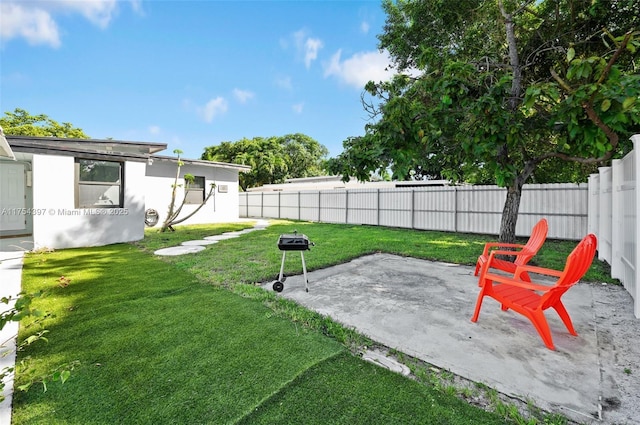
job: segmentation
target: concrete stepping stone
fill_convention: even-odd
[[[222,234],[213,236],[207,236],[200,240],[194,240],[182,242],[181,246],[177,246],[160,249],[155,251],[154,254],[164,256],[174,256],[199,252],[205,249],[206,245],[214,244],[222,240],[236,238],[244,234],[257,230],[264,230],[270,223],[266,220],[257,220],[255,227],[246,229],[240,231],[226,232]]]
[[[251,228],[247,228],[249,229],[245,229],[238,232],[240,234],[245,234],[250,233],[256,230],[257,229]]]
[[[240,231],[235,231],[231,232],[226,232],[221,235],[232,236],[239,236],[245,233],[246,232]]]
[[[166,256],[174,256],[193,253],[199,252],[205,249],[205,247],[201,245],[187,246],[179,245],[181,246],[177,246],[160,249],[154,252],[155,255]]]
[[[237,235],[230,235],[220,234],[222,235],[208,236],[203,238],[204,240],[211,241],[218,241],[235,238],[239,236]]]
[[[204,246],[214,244],[220,242],[217,240],[207,240],[201,239],[203,240],[195,240],[185,241],[181,243],[181,245],[186,246]]]

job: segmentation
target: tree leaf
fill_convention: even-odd
[[[567,62],[571,62],[575,56],[575,49],[572,47],[571,46],[568,50],[567,55]]]
[[[635,103],[636,99],[637,98],[632,97],[628,97],[623,101],[622,106],[624,111],[625,109],[625,111],[631,108],[631,106]]]
[[[605,112],[611,107],[611,100],[609,99],[604,99],[601,105],[601,109],[604,113]]]
[[[30,382],[23,385],[21,385],[17,387],[20,391],[24,391],[25,392],[29,390],[32,385],[32,382]]]

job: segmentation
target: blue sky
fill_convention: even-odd
[[[120,140],[161,142],[170,145],[163,155],[180,148],[186,158],[199,158],[205,147],[243,138],[279,136],[291,133],[304,133],[326,146],[332,157],[342,152],[342,143],[347,137],[362,135],[368,117],[361,104],[361,94],[367,81],[388,79],[388,55],[377,48],[385,17],[380,1],[287,1],[45,0],[0,0],[0,104],[2,114],[20,107],[34,114],[45,114],[59,122],[70,122],[94,138],[112,138]]]

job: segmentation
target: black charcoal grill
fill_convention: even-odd
[[[296,230],[293,234],[281,234],[278,240],[278,247],[283,253],[281,267],[279,275],[276,281],[273,282],[273,290],[280,293],[284,287],[284,282],[287,277],[283,274],[286,255],[287,251],[300,251],[304,277],[306,293],[308,290],[308,283],[306,267],[304,256],[304,251],[309,250],[311,246],[314,246],[314,243],[310,242],[307,236],[303,234],[299,235]]]

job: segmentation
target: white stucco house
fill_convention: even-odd
[[[186,200],[178,219],[187,216],[201,205],[214,184],[214,189],[212,195],[203,207],[194,215],[180,224],[197,224],[239,221],[239,208],[238,199],[239,189],[238,176],[240,172],[250,170],[249,166],[201,160],[187,159],[181,159],[180,176],[178,180],[178,188],[176,198],[176,207]],[[165,156],[153,155],[147,163],[145,178],[145,205],[146,211],[152,209],[160,215],[156,227],[160,226],[166,217],[171,199],[171,190],[175,180],[178,163],[177,158]],[[185,174],[191,174],[195,180],[189,187],[188,193],[184,193],[185,183],[183,178]]]
[[[7,143],[0,156],[0,250],[27,250],[49,248],[55,249],[104,245],[139,240],[144,236],[145,212],[152,209],[158,213],[159,226],[166,215],[178,164],[176,158],[153,155],[167,148],[165,143],[151,143],[88,139],[65,139],[49,137],[6,136]],[[214,182],[217,190],[202,209],[184,224],[224,222],[238,220],[238,173],[250,169],[242,165],[184,159],[180,174],[179,185],[184,183],[182,177],[186,172],[196,177],[196,184],[188,194],[183,215],[194,209],[205,191]],[[177,201],[182,202],[183,186],[178,191]]]

